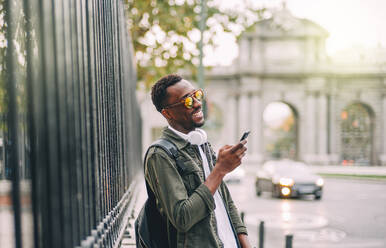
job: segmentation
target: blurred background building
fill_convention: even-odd
[[[386,50],[380,47],[372,50],[359,49],[350,49],[332,57],[328,57],[324,45],[329,32],[310,20],[297,18],[285,7],[273,13],[271,18],[260,21],[250,30],[242,34],[239,43],[239,56],[231,66],[214,68],[206,72],[206,85],[205,90],[207,95],[208,117],[205,127],[216,149],[226,143],[236,143],[244,131],[250,130],[248,163],[259,164],[267,159],[290,158],[305,161],[312,164],[373,165],[386,165]],[[143,143],[145,147],[158,137],[162,128],[167,124],[153,106],[149,94],[140,97],[143,120]]]

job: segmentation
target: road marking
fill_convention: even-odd
[[[310,245],[310,243],[302,242],[295,242],[293,243],[294,247],[315,248],[384,248],[385,246],[385,242],[380,241],[376,241],[360,242],[357,241],[353,242],[344,242],[333,244],[329,243],[315,244]]]
[[[294,237],[299,241],[300,240],[304,240],[312,242],[316,242],[327,241],[338,242],[342,240],[346,237],[346,233],[343,231],[337,229],[329,228],[324,228],[320,230],[301,230],[293,232]]]
[[[326,217],[307,214],[301,214],[289,212],[284,212],[280,214],[265,213],[267,214],[248,214],[245,218],[246,224],[255,226],[259,225],[260,221],[264,221],[266,226],[271,228],[290,229],[303,229],[320,228],[325,226],[329,223]]]

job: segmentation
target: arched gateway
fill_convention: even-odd
[[[342,65],[327,57],[325,49],[325,41],[328,35],[327,31],[309,20],[296,18],[285,8],[275,13],[271,18],[258,22],[252,31],[243,34],[239,43],[239,56],[231,66],[214,68],[206,74],[207,79],[206,86],[209,98],[218,100],[223,112],[224,122],[220,144],[225,142],[234,143],[245,130],[250,130],[248,163],[258,164],[274,157],[283,157],[299,159],[314,164],[373,165],[386,164],[386,75],[377,64],[369,63],[365,65],[361,62],[360,66]],[[288,103],[291,109],[296,111],[296,132],[282,133],[285,137],[273,139],[272,130],[267,127],[264,121],[264,113],[272,102]],[[349,114],[346,120],[344,112]]]
[[[373,142],[374,120],[374,116],[370,107],[358,102],[348,105],[341,113],[341,145],[342,143],[341,161],[343,165],[350,165],[354,164],[359,165],[368,165],[373,163]]]
[[[264,130],[263,129],[264,139],[264,155],[266,159],[292,159],[296,160],[298,157],[297,149],[298,143],[298,116],[294,108],[288,104],[283,102],[273,102],[268,104],[265,108],[263,112]]]
[[[376,62],[354,61],[344,64],[333,58],[326,58],[325,43],[328,32],[317,24],[305,19],[296,18],[285,8],[274,13],[272,17],[258,22],[252,30],[243,34],[239,42],[239,56],[230,67],[218,67],[206,72],[205,90],[209,101],[216,106],[216,115],[221,116],[222,124],[217,126],[216,139],[211,139],[215,148],[226,143],[231,144],[237,142],[244,131],[251,130],[249,137],[247,163],[258,164],[275,156],[294,158],[314,164],[335,164],[386,165],[386,72],[379,63],[386,64],[380,57]],[[277,140],[272,142],[279,149],[267,150],[270,144],[263,116],[268,105],[274,102],[286,103],[296,114],[296,131],[286,138],[296,142],[291,145],[277,145]],[[149,98],[142,105],[144,129],[144,146],[151,144],[151,130],[167,124],[153,117],[157,116],[162,119],[160,115],[149,114],[154,109]],[[348,116],[358,118],[358,129],[346,126],[353,124],[342,119],[342,111],[348,111]]]

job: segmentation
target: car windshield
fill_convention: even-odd
[[[277,164],[274,166],[274,170],[279,173],[284,174],[292,175],[293,174],[310,174],[310,172],[308,168],[304,164],[300,163],[282,163],[284,164],[279,163],[281,164]]]

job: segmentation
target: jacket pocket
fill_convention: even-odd
[[[184,163],[184,167],[181,173],[181,177],[182,179],[189,196],[193,193],[196,188],[201,185],[200,175],[200,171],[195,164],[191,161],[185,161]]]

